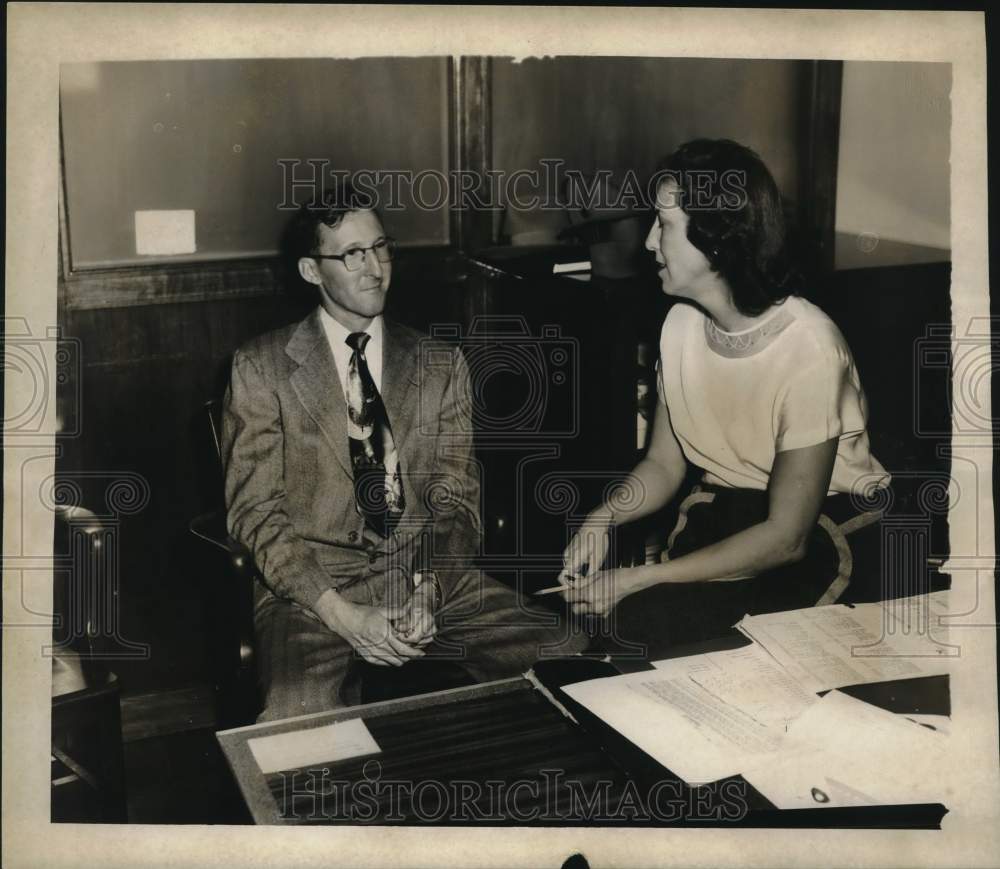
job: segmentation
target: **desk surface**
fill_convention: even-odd
[[[517,678],[219,732],[218,738],[256,824],[515,823],[569,817],[571,789],[560,785],[567,780],[577,782],[589,792],[600,781],[600,793],[616,803],[628,777],[593,738],[566,717],[525,679]],[[270,774],[262,774],[247,744],[249,739],[312,728],[361,717],[381,749],[381,753]]]
[[[740,776],[692,788],[560,692],[559,685],[616,672],[613,666],[579,658],[540,664],[535,670],[551,696],[575,717],[573,721],[527,679],[517,678],[224,731],[217,736],[256,824],[320,824],[553,825],[883,828],[938,828],[945,809],[933,804],[778,811]],[[321,727],[355,718],[362,718],[382,752],[268,774],[261,772],[247,743],[250,739]],[[937,677],[853,688],[867,701],[909,712],[916,704],[926,711],[941,711],[947,697],[947,679]]]

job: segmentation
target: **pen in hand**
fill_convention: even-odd
[[[566,578],[566,581],[556,586],[546,588],[535,592],[535,596],[554,593],[572,589],[577,581],[578,577],[568,573],[561,574]],[[579,573],[579,578],[585,577],[589,570],[589,564],[585,561],[581,566]]]

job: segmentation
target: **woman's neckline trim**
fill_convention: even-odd
[[[760,323],[746,330],[735,332],[724,331],[708,316],[703,317],[706,341],[710,349],[725,358],[741,358],[751,356],[763,351],[789,325],[795,320],[794,314],[782,304],[773,314]]]

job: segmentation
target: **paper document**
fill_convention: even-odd
[[[565,692],[662,764],[688,782],[708,782],[739,773],[749,759],[773,755],[782,745],[787,725],[817,701],[793,681],[758,648],[749,646],[739,649],[655,662],[656,672],[646,671],[563,686]]]
[[[946,777],[946,752],[948,736],[837,691],[832,691],[789,726],[787,748],[766,763],[743,769],[743,777],[779,808],[794,808],[901,804],[919,802],[946,802],[950,795]]]
[[[926,782],[934,783],[933,766],[941,756],[945,726],[932,730],[914,721],[842,695],[819,700],[816,693],[849,685],[948,673],[954,648],[947,644],[940,616],[947,612],[947,593],[882,604],[820,607],[744,618],[738,627],[755,642],[737,649],[653,662],[654,670],[566,685],[562,690],[659,762],[690,783],[707,782],[754,769],[768,798],[795,806],[919,801]],[[919,750],[920,762],[909,757]]]
[[[783,669],[758,645],[750,644],[736,649],[652,662],[652,666],[661,672],[675,676],[686,676],[722,700],[740,708],[762,723],[783,729],[819,699],[807,691],[787,672]]]
[[[362,719],[357,718],[319,727],[250,739],[247,743],[261,771],[265,774],[377,753],[381,750]]]
[[[947,621],[950,591],[942,591],[929,594],[889,600],[875,604],[856,605],[855,612],[862,610],[863,616],[878,612],[881,617],[878,623],[885,641],[891,648],[890,654],[920,657],[941,658],[957,657],[959,648],[948,643],[948,625]],[[881,642],[872,647],[860,646],[854,649],[855,656],[862,657],[880,656],[886,650]]]
[[[947,591],[898,601],[847,606],[835,605],[746,617],[736,627],[757,643],[811,693],[849,685],[948,673],[957,649],[947,643],[947,628],[939,618],[947,612]]]

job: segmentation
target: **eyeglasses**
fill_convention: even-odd
[[[387,237],[376,242],[372,245],[367,247],[353,247],[341,254],[334,255],[324,254],[309,254],[313,259],[331,259],[341,261],[348,271],[357,271],[365,265],[367,251],[373,251],[378,261],[385,264],[392,260],[395,252],[396,244],[394,239]]]

